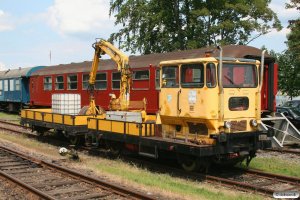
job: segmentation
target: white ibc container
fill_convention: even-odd
[[[80,94],[53,94],[52,97],[52,112],[55,113],[63,114],[76,115],[78,114],[81,108],[81,98]]]

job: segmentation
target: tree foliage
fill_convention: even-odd
[[[284,52],[286,53],[281,54],[278,56],[279,74],[279,87],[282,92],[286,94],[291,98],[300,95],[300,86],[299,82],[300,76],[300,71],[299,64],[297,61],[294,53],[289,51]]]
[[[271,28],[282,29],[276,14],[268,7],[271,0],[255,0],[251,1],[247,0],[183,0],[110,0],[110,15],[115,15],[116,19],[115,25],[121,25],[122,27],[118,32],[111,35],[111,39],[119,42],[125,50],[133,52],[139,52],[146,54],[156,52],[162,52],[197,48],[215,44],[246,44],[251,40],[263,34],[266,34]],[[253,33],[257,34],[254,38],[250,38]]]
[[[287,40],[288,50],[278,56],[279,72],[279,87],[282,92],[287,94],[291,98],[295,96],[300,96],[300,18],[289,20],[289,27],[291,31],[287,36]],[[300,0],[289,0],[291,2],[286,4],[286,9],[295,8],[300,11]]]

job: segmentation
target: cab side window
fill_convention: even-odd
[[[175,88],[179,87],[179,73],[178,66],[167,66],[162,68],[162,87],[165,88]]]
[[[208,63],[206,67],[206,86],[209,88],[214,88],[216,85],[216,69],[214,64],[212,63]]]
[[[199,88],[204,86],[204,67],[202,63],[197,63],[195,64],[185,64],[181,66],[181,87],[186,88]]]

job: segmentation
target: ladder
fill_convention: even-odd
[[[286,143],[291,142],[300,142],[300,131],[287,119],[283,113],[275,113],[274,116],[269,116],[265,118],[261,118],[263,128],[266,130],[274,132],[273,133],[272,142],[272,146],[275,147],[280,147],[282,148]]]

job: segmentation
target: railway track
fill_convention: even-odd
[[[19,124],[11,122],[7,120],[0,120],[0,129],[3,130],[4,130],[12,132],[19,134],[24,134],[33,136],[36,135],[31,132],[31,128],[23,126]]]
[[[91,199],[155,199],[154,197],[131,190],[123,187],[105,182],[86,175],[81,174],[72,170],[64,168],[55,164],[30,157],[19,152],[0,146],[0,176],[4,177],[28,191],[43,199],[71,199],[69,200]]]
[[[279,152],[279,153],[292,154],[300,156],[300,149],[296,149],[285,147],[284,148],[276,149],[277,148],[269,149],[265,149],[264,151]]]
[[[226,187],[236,190],[237,188],[242,191],[251,192],[255,192],[269,197],[273,197],[274,192],[293,191],[300,193],[300,178],[294,177],[285,176],[271,173],[267,173],[262,171],[250,169],[245,169],[237,167],[234,167],[220,170],[219,168],[213,167],[209,172],[205,173],[191,172],[187,172],[182,170],[177,167],[170,167],[163,164],[159,164],[152,162],[148,160],[144,160],[133,158],[129,158],[128,160],[134,163],[135,166],[139,166],[143,168],[146,168],[151,171],[156,172],[165,173],[182,178],[187,178],[196,181],[206,181],[213,184],[220,184]]]
[[[272,196],[274,192],[283,191],[300,191],[300,178],[290,177],[274,174],[264,172],[255,170],[235,168],[231,168],[230,170],[222,170],[224,171],[217,170],[213,172],[206,174],[190,172],[186,172],[176,167],[168,167],[167,165],[155,163],[154,159],[150,161],[146,160],[125,157],[125,161],[130,162],[134,162],[135,165],[140,165],[149,169],[157,172],[168,173],[172,172],[172,174],[183,178],[187,178],[198,181],[206,181],[214,184],[217,183],[225,186],[231,188],[239,188],[240,190],[247,191],[257,192],[268,196]],[[90,149],[84,146],[83,150],[88,150]],[[95,151],[94,149],[90,151]]]

